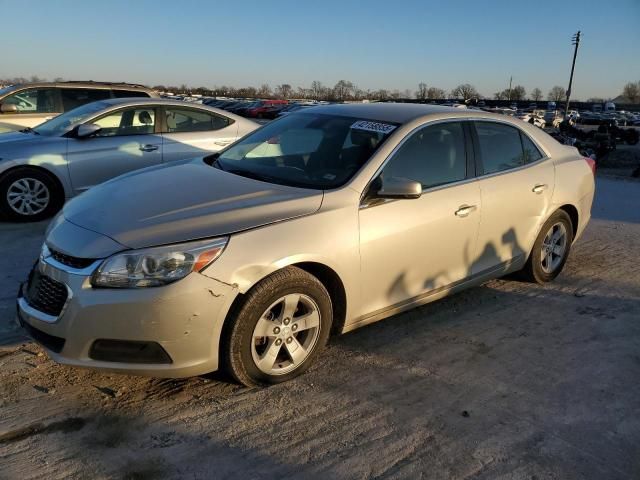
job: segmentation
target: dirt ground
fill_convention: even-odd
[[[356,479],[374,478],[501,479],[640,479],[640,183],[599,178],[593,219],[585,235],[576,244],[564,273],[552,285],[540,286],[501,279],[333,339],[321,359],[308,373],[291,383],[260,390],[241,387],[218,375],[180,380],[163,380],[98,373],[55,365],[39,347],[25,340],[13,324],[15,292],[38,252],[45,225],[0,225],[1,268],[0,287],[0,479],[116,478],[147,479],[158,478],[291,478]]]

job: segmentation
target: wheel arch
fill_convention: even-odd
[[[249,291],[266,278],[285,268],[294,267],[301,269],[318,279],[326,289],[331,299],[332,305],[333,320],[332,325],[332,334],[337,334],[342,332],[346,320],[347,302],[346,290],[343,281],[335,270],[329,266],[323,263],[315,261],[300,261],[283,265],[279,268],[270,271],[266,274],[255,280],[247,290],[238,292],[231,305],[224,320],[223,330],[229,323],[228,320],[237,312],[244,302]]]
[[[346,308],[347,304],[346,291],[343,283],[337,272],[328,266],[319,262],[307,261],[292,264],[292,266],[299,268],[316,277],[324,286],[327,290],[331,299],[333,314],[332,333],[335,334],[342,332],[346,318]]]
[[[565,211],[569,215],[572,225],[572,234],[573,232],[572,238],[576,239],[575,238],[577,233],[579,222],[579,214],[578,210],[574,205],[570,204],[566,204],[559,207],[556,211],[561,210]]]

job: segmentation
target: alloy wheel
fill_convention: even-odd
[[[49,204],[50,200],[50,192],[46,185],[41,181],[34,178],[24,177],[13,182],[9,187],[7,191],[7,201],[10,208],[20,215],[29,216],[38,214],[45,210]]]
[[[561,265],[567,250],[567,232],[565,224],[561,222],[557,222],[548,231],[544,238],[541,249],[541,262],[542,270],[548,274],[552,273]]]
[[[313,299],[303,294],[288,294],[273,302],[260,317],[253,331],[251,348],[252,358],[257,368],[262,372],[269,375],[284,375],[296,369],[309,357],[319,338],[321,321],[319,308]]]

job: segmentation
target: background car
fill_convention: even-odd
[[[85,105],[61,115],[31,130],[0,135],[0,215],[11,220],[34,221],[49,217],[59,209],[65,200],[115,176],[137,169],[195,157],[219,150],[258,127],[254,122],[211,107],[177,101],[157,99],[110,99]]]
[[[252,118],[265,118],[264,113],[269,109],[275,107],[288,105],[288,101],[284,100],[262,100],[252,105],[243,112],[245,116]]]
[[[152,97],[156,98],[160,96],[153,90],[143,86],[123,83],[115,83],[91,82],[45,82],[20,85],[15,85],[0,89],[0,133],[19,130],[29,127],[34,127],[62,113],[91,102],[113,98]]]

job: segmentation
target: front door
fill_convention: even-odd
[[[419,199],[387,200],[365,199],[360,210],[360,236],[363,310],[360,315],[373,314],[431,291],[446,287],[469,276],[481,212],[480,191],[477,183],[468,169],[465,129],[462,122],[446,122],[427,126],[412,134],[393,155],[380,174],[383,183],[385,178],[400,177],[418,181],[423,185],[423,194]]]
[[[77,194],[95,185],[127,172],[159,164],[162,162],[162,136],[155,133],[156,112],[154,107],[137,106],[112,112],[90,122],[103,127],[98,133],[90,138],[78,139],[70,139],[67,154],[70,176],[74,190]]]

